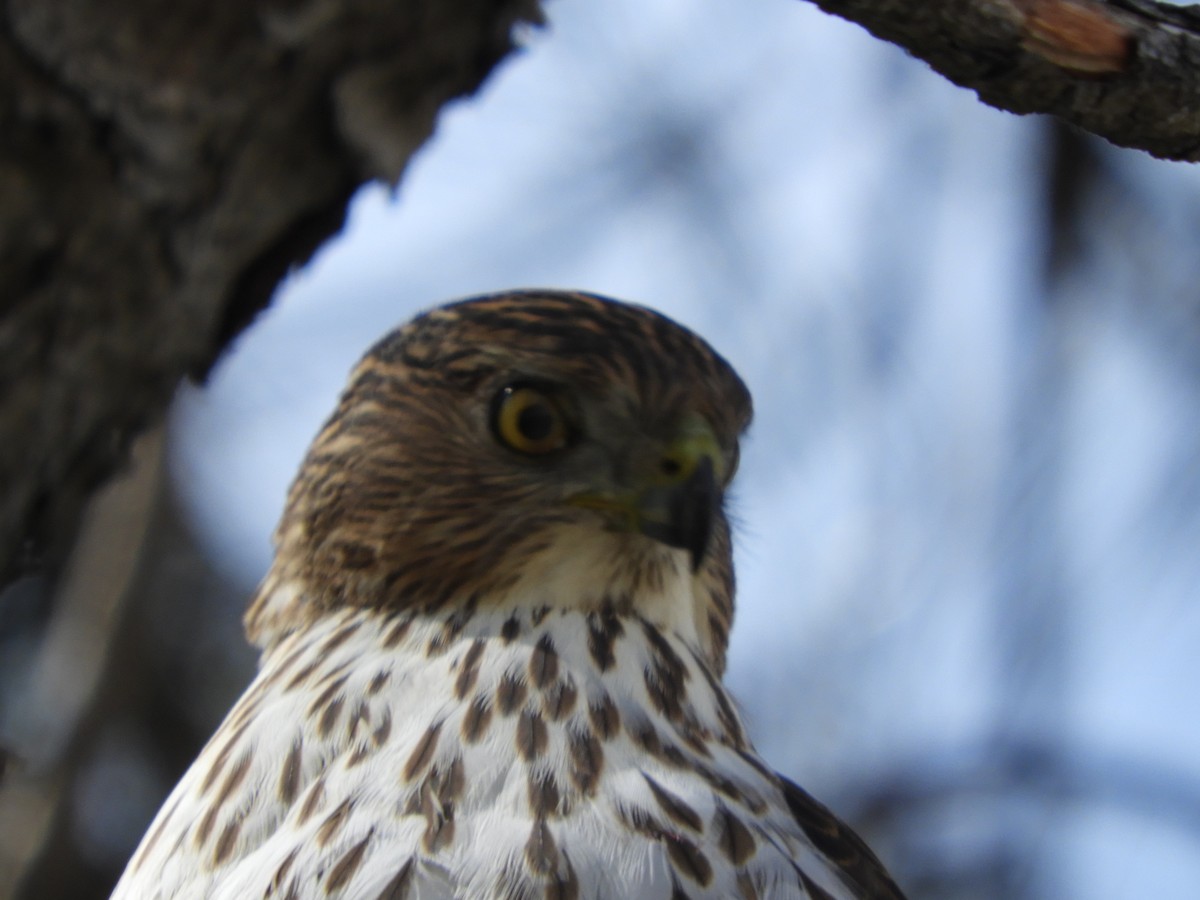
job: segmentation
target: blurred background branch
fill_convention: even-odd
[[[95,494],[87,507],[79,537],[55,589],[50,620],[19,694],[7,697],[16,713],[6,719],[5,738],[18,764],[0,784],[0,897],[8,897],[39,854],[45,851],[80,763],[95,741],[94,703],[119,633],[163,482],[163,429],[159,427],[142,435],[134,444],[129,469]],[[35,591],[42,585],[30,584],[26,588]]]

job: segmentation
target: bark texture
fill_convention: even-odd
[[[1143,0],[810,0],[823,10],[858,23],[879,38],[898,44],[958,85],[974,90],[985,103],[1016,113],[1048,113],[1121,146],[1144,150],[1163,158],[1191,161],[1200,160],[1200,7],[1179,7]]]
[[[445,101],[473,90],[511,47],[514,26],[538,20],[537,0],[251,0],[236,3],[75,0],[8,0],[0,9],[0,447],[0,585],[30,562],[59,558],[71,541],[88,491],[121,464],[133,435],[160,417],[183,375],[205,372],[229,340],[265,305],[279,278],[340,226],[347,201],[358,186],[373,176],[396,180],[411,152],[428,136]]]

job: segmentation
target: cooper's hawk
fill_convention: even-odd
[[[249,636],[263,649],[261,671],[167,801],[116,889],[117,898],[450,898],[899,898],[900,892],[865,844],[809,795],[776,773],[757,755],[721,679],[733,609],[732,544],[721,500],[738,462],[738,439],[752,415],[749,393],[732,368],[701,339],[656,312],[583,294],[531,290],[479,298],[432,311],[383,339],[362,360],[290,490],[272,567],[246,617]]]

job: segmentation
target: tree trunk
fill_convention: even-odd
[[[511,48],[514,26],[539,20],[536,0],[285,0],[229,3],[74,0],[9,0],[0,14],[0,424],[0,585],[31,563],[59,561],[72,540],[89,491],[121,464],[137,432],[160,419],[182,376],[203,374],[233,337],[266,304],[279,279],[340,227],[349,197],[368,178],[397,179],[411,153],[428,137],[443,103],[473,90]]]

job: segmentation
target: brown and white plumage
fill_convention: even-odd
[[[901,897],[897,888],[863,842],[802,790],[774,773],[756,754],[721,680],[734,604],[730,536],[720,500],[736,465],[737,440],[750,419],[750,396],[732,368],[703,341],[657,313],[584,294],[532,291],[489,296],[432,311],[382,340],[363,360],[295,480],[277,536],[277,558],[247,616],[248,632],[263,651],[261,671],[162,809],[113,895],[118,898],[308,898]]]

